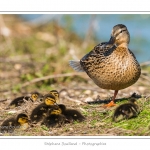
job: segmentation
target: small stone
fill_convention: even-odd
[[[15,64],[14,67],[16,70],[20,70],[22,66],[21,64]]]
[[[88,97],[83,101],[85,102],[89,102],[94,100],[90,97]]]
[[[95,124],[96,127],[104,126],[106,123],[102,122],[98,122],[96,123]]]
[[[16,110],[12,110],[7,113],[9,114],[14,114],[18,112]]]
[[[91,90],[87,90],[83,93],[89,95],[91,94]]]
[[[73,128],[69,128],[70,131],[73,131]]]
[[[138,87],[139,91],[145,91],[147,89],[145,87],[141,86]],[[136,92],[137,94],[139,93],[137,92]]]
[[[76,91],[75,94],[77,96],[81,94],[81,92],[80,91]]]

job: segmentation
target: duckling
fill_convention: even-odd
[[[0,132],[3,133],[5,132],[10,133],[14,132],[14,130],[20,128],[26,124],[26,126],[29,122],[28,116],[26,114],[22,113],[20,114],[19,114],[15,117],[13,117],[9,118],[2,123],[0,127]]]
[[[59,103],[60,102],[59,99],[59,92],[56,90],[51,90],[50,93],[51,94],[54,96],[55,96],[56,102]]]
[[[72,109],[67,109],[65,105],[61,104],[58,105],[61,110],[63,115],[68,119],[68,121],[72,122],[73,121],[77,121],[81,122],[85,120],[85,118],[78,110]]]
[[[27,102],[30,97],[28,96],[20,96],[22,97],[18,97],[11,101],[12,102],[8,105],[11,106],[12,106],[16,107],[21,106],[26,100]]]
[[[42,125],[44,125],[48,127],[48,128],[51,127],[59,127],[63,125],[66,121],[66,117],[62,114],[62,111],[57,105],[54,107],[50,110],[49,110],[48,114],[50,114],[46,117],[45,117],[42,123]]]
[[[130,41],[130,35],[128,30],[126,26],[122,24],[118,24],[113,27],[113,28],[110,39],[108,42],[104,42],[99,44],[92,49],[94,50],[92,50],[82,58],[81,59],[76,61],[74,60],[69,61],[70,66],[75,70],[79,72],[86,72],[87,75],[93,80],[95,84],[101,88],[106,89],[114,90],[114,94],[109,104],[107,104],[103,107],[108,107],[115,106],[115,99],[119,90],[124,89],[136,83],[140,76],[141,72],[141,67],[133,53],[128,47],[128,45]]]
[[[32,102],[34,102],[38,100],[41,101],[43,100],[43,95],[41,93],[37,92],[32,92],[30,98]]]
[[[140,112],[139,106],[136,104],[136,99],[129,99],[131,100],[127,103],[121,105],[117,107],[113,115],[113,119],[112,120],[116,122],[117,122],[124,119],[129,119],[135,117],[137,117]]]
[[[40,99],[41,102],[42,95],[41,94],[37,92],[33,92],[32,94],[31,92],[31,96],[24,96],[18,97],[11,101],[11,104],[10,102],[9,106],[13,106],[16,107],[20,106],[26,101],[31,100],[33,102],[37,101],[37,99]]]
[[[43,98],[43,100],[44,102],[40,104],[35,108],[33,110],[30,116],[31,121],[36,123],[42,120],[46,115],[49,109],[51,109],[56,103],[55,97],[51,94],[46,94]]]

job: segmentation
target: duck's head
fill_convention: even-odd
[[[126,26],[122,24],[117,24],[119,25],[115,25],[112,30],[111,37],[109,41],[109,43],[113,44],[117,46],[122,45],[120,44],[128,45],[130,41],[130,35]]]
[[[31,94],[31,100],[33,101],[37,101],[38,98],[42,98],[42,95],[38,92],[34,92],[32,93]]]
[[[17,124],[18,122],[21,126],[22,125],[29,122],[29,119],[27,115],[22,113],[18,115],[17,118]]]
[[[137,102],[135,98],[132,98],[128,101],[135,104],[137,104]]]
[[[62,114],[62,110],[58,107],[56,107],[50,111],[50,114],[54,114],[59,115],[57,114]]]
[[[60,104],[58,105],[62,112],[63,114],[65,112],[67,108],[66,107],[64,104]]]
[[[51,90],[50,93],[51,94],[55,97],[57,103],[58,101],[59,103],[59,92],[56,90]]]
[[[48,106],[53,105],[57,104],[56,103],[56,99],[55,96],[54,96],[51,94],[46,94],[43,99],[45,104]]]

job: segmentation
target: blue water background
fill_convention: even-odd
[[[119,24],[125,24],[127,27],[130,33],[130,41],[129,48],[133,51],[136,56],[138,61],[141,63],[141,62],[150,61],[150,14],[97,14],[95,15],[93,21],[92,18],[94,16],[90,14],[62,14],[58,15],[52,14],[33,14],[22,14],[24,15],[19,15],[27,21],[37,24],[44,24],[49,22],[53,20],[55,20],[61,25],[65,27],[69,25],[70,30],[72,30],[77,33],[77,34],[83,38],[85,38],[87,32],[92,19],[92,22],[94,28],[93,33],[99,42],[97,43],[101,42],[108,41],[110,37],[111,31],[114,25]]]

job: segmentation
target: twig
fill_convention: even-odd
[[[6,99],[2,100],[0,100],[0,102],[3,102],[8,100]]]
[[[76,72],[75,73],[71,73],[61,74],[51,75],[38,78],[36,78],[28,82],[26,82],[23,84],[22,84],[21,88],[25,87],[31,84],[45,80],[53,78],[67,77],[69,76],[82,75],[82,73]]]
[[[65,96],[66,100],[67,98],[68,100],[78,104],[78,105],[82,104],[86,104],[85,103],[79,100],[68,97],[70,96]]]

